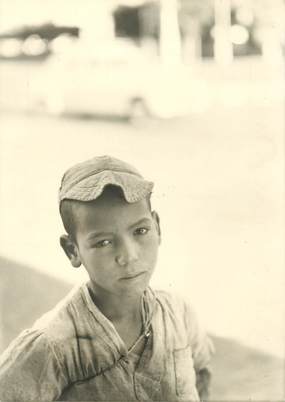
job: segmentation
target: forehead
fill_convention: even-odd
[[[74,211],[76,219],[76,223],[77,231],[84,233],[86,233],[92,230],[105,230],[112,231],[128,227],[140,220],[145,219],[151,219],[151,213],[148,205],[148,201],[145,198],[135,203],[128,203],[124,198],[120,192],[104,191],[102,195],[95,200],[95,201],[77,204]]]

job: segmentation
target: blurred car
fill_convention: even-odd
[[[115,115],[129,117],[152,116],[162,118],[169,118],[189,113],[197,103],[197,83],[194,83],[187,68],[180,66],[165,67],[157,61],[151,61],[144,57],[140,49],[125,41],[116,40],[109,43],[101,43],[90,47],[76,46],[70,51],[60,56],[55,54],[46,65],[47,70],[43,84],[43,101],[48,112],[54,114],[63,114],[67,113],[78,114]],[[201,93],[201,87],[198,91]]]

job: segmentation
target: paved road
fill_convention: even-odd
[[[0,253],[56,276],[72,281],[82,278],[80,272],[72,271],[58,245],[58,237],[62,232],[57,209],[57,190],[62,173],[71,164],[97,154],[111,154],[135,164],[149,178],[155,180],[154,205],[161,215],[163,238],[160,254],[160,262],[153,281],[156,285],[177,291],[191,298],[207,327],[218,334],[236,337],[249,344],[280,354],[283,346],[284,281],[283,270],[284,213],[283,206],[284,177],[283,172],[283,104],[277,101],[271,105],[243,108],[213,109],[206,115],[194,115],[185,120],[155,121],[134,126],[123,122],[111,122],[88,119],[56,119],[41,115],[1,113],[0,155],[1,182],[0,189],[1,210]]]

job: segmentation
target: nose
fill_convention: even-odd
[[[121,266],[126,266],[131,263],[137,261],[138,257],[137,250],[136,246],[133,241],[128,239],[124,239],[118,244],[117,249],[116,258],[115,258],[117,263]]]

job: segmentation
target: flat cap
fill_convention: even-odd
[[[122,190],[125,198],[127,202],[132,203],[139,201],[151,193],[153,186],[153,182],[147,181],[141,175],[132,165],[113,157],[105,155],[103,156],[98,156],[73,166],[64,173],[59,191],[59,203],[65,199],[84,201],[90,201],[94,200],[100,196],[107,185],[112,185],[119,186]]]

